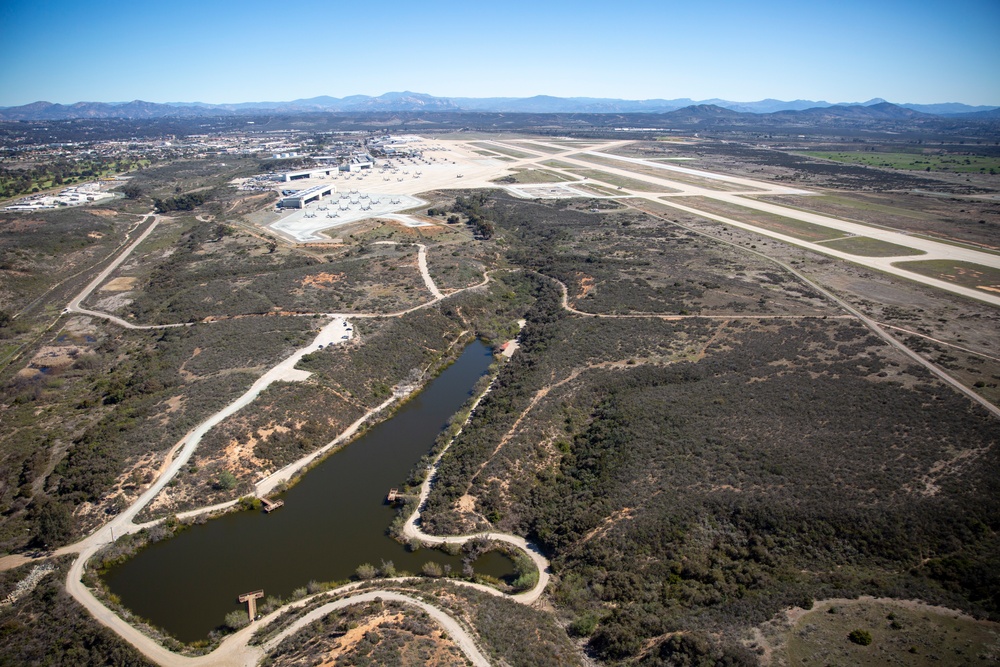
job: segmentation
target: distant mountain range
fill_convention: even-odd
[[[766,99],[755,102],[735,102],[718,99],[696,101],[688,98],[673,99],[629,100],[579,97],[565,98],[541,95],[527,98],[448,98],[410,92],[393,92],[378,96],[355,95],[342,98],[323,96],[286,102],[257,102],[232,104],[176,103],[151,103],[138,100],[121,103],[83,102],[67,105],[41,101],[17,107],[0,107],[0,120],[50,120],[123,118],[136,119],[197,117],[281,113],[286,114],[328,112],[359,113],[374,112],[450,112],[596,114],[666,113],[691,108],[711,115],[710,109],[746,114],[782,114],[790,112],[808,112],[818,119],[857,114],[860,107],[875,110],[883,119],[891,107],[896,118],[903,119],[906,113],[985,120],[1000,120],[1000,107],[972,106],[959,103],[925,104],[891,104],[879,98],[859,103],[832,104],[824,101]]]

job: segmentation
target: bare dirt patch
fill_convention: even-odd
[[[135,292],[129,291],[125,291],[98,300],[93,303],[93,308],[100,311],[109,312],[116,312],[125,308],[133,302],[133,299],[129,297]]]
[[[265,477],[269,469],[268,462],[255,457],[255,448],[259,440],[252,437],[244,442],[237,440],[232,440],[223,452],[224,468],[232,472],[243,473],[238,476],[248,476],[263,471]]]
[[[86,335],[97,333],[97,328],[90,317],[84,316],[76,316],[70,318],[66,323],[64,329],[67,333],[78,335]]]
[[[375,604],[362,608],[352,608],[332,614],[282,643],[271,656],[271,664],[280,667],[305,664],[329,667],[336,665],[398,665],[402,667],[456,667],[468,664],[465,657],[439,627],[420,614],[414,614],[409,608],[402,612],[396,608],[376,610]]]
[[[101,291],[114,292],[121,292],[133,289],[138,279],[135,277],[117,277],[103,285],[100,289]]]
[[[168,405],[167,413],[173,413],[179,410],[184,400],[182,396],[175,396],[167,401],[167,407]]]
[[[21,371],[31,371],[30,375],[35,375],[39,372],[53,370],[62,370],[72,365],[80,354],[84,352],[84,349],[75,345],[65,346],[42,346],[29,363],[29,366]]]
[[[579,292],[577,298],[584,298],[593,290],[595,283],[595,278],[588,276],[581,276],[579,283]]]
[[[855,255],[869,257],[886,257],[916,255],[927,254],[922,251],[880,240],[861,236],[855,236],[846,238],[818,242],[828,247]]]
[[[457,504],[457,509],[462,512],[471,513],[475,512],[476,497],[469,494],[465,494],[458,499]]]
[[[310,287],[323,288],[336,283],[343,279],[344,273],[332,273],[322,272],[314,275],[306,276],[301,282],[302,287]]]

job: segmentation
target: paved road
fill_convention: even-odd
[[[806,276],[792,266],[758,251],[746,248],[718,237],[679,223],[671,223],[700,235],[756,255],[780,267],[811,287],[852,316],[859,320],[874,333],[890,345],[929,371],[941,380],[987,410],[996,417],[1000,417],[1000,408],[961,383],[894,337],[884,330],[881,325],[833,293]],[[662,217],[646,211],[654,217]]]
[[[955,284],[944,280],[918,274],[893,265],[900,262],[916,260],[941,260],[969,262],[1000,269],[1000,255],[914,236],[899,231],[856,223],[749,198],[741,195],[813,194],[808,191],[771,183],[613,154],[605,151],[628,142],[612,142],[580,150],[537,141],[541,145],[558,148],[564,152],[522,159],[508,165],[512,167],[542,167],[571,177],[574,173],[539,164],[554,159],[580,167],[586,167],[664,187],[662,192],[647,192],[621,187],[622,196],[650,201],[770,237],[820,253],[994,305],[1000,305],[1000,295]],[[763,228],[748,222],[700,210],[696,201],[681,202],[690,197],[703,197],[804,222],[821,225],[849,234],[868,237],[920,251],[923,255],[901,255],[889,257],[868,257],[846,253],[820,243],[813,243]],[[753,188],[747,193],[718,191],[670,180],[671,171]],[[575,159],[572,154],[582,154],[623,163],[621,168]],[[662,170],[662,178],[628,169],[629,164]],[[521,146],[495,141],[496,145],[521,150]]]
[[[164,665],[254,664],[260,656],[260,650],[246,647],[251,631],[262,624],[257,624],[227,639],[217,651],[201,658],[187,658],[171,653],[128,624],[101,604],[80,581],[85,562],[110,539],[113,530],[115,535],[139,529],[132,520],[162,489],[190,457],[204,433],[230,415],[246,406],[267,386],[277,380],[292,381],[305,379],[309,374],[293,368],[303,355],[318,348],[320,344],[339,342],[346,323],[335,317],[311,344],[301,349],[260,378],[245,394],[194,430],[164,473],[135,503],[108,524],[77,544],[66,549],[81,553],[71,568],[67,581],[67,590],[99,620],[113,629],[154,661]],[[461,543],[480,536],[505,542],[524,550],[538,567],[539,581],[533,589],[514,597],[519,602],[530,604],[538,599],[549,581],[549,563],[535,547],[518,536],[490,532],[464,536],[435,536],[424,533],[419,527],[419,508],[405,525],[404,534],[432,543]],[[816,285],[789,266],[775,262],[811,285],[865,324],[888,342],[949,384],[972,398],[995,414],[1000,416],[1000,409],[986,402],[886,333],[877,324],[829,292]],[[679,188],[688,193],[730,201],[734,195],[691,186],[630,171],[574,159],[562,154],[549,154],[506,164],[532,164],[555,158],[589,168],[660,184],[675,190]],[[116,317],[81,308],[81,304],[128,256],[155,228],[160,220],[156,217],[150,227],[76,297],[68,306],[70,311],[108,319],[128,328],[161,328],[186,324],[152,326],[136,325]],[[420,189],[445,186],[462,187],[488,185],[488,180],[497,174],[497,164],[480,164],[470,179],[457,183],[452,181],[437,183],[438,179],[428,179],[415,185]],[[345,315],[349,317],[397,316],[431,305],[446,297],[433,282],[427,269],[425,247],[419,244],[418,263],[426,285],[434,297],[431,302],[389,315]],[[791,189],[750,180],[711,175],[716,178],[764,190],[769,193],[786,192]],[[475,664],[489,664],[476,648],[473,639],[465,633],[459,646]],[[707,177],[708,172],[650,162],[654,167],[665,168],[665,172],[676,171]],[[419,507],[423,506],[434,478],[432,470],[421,488]],[[663,203],[659,195],[627,191],[623,194]],[[800,212],[769,204],[780,210],[780,214],[799,219]],[[626,163],[633,159],[616,156],[591,149],[588,153],[621,160]],[[360,595],[389,597],[390,591],[372,591]],[[427,605],[442,624],[447,615]],[[460,628],[448,630],[456,638],[464,633]],[[497,590],[472,585],[496,595],[501,595]],[[602,149],[616,145],[612,142],[596,147]],[[851,262],[864,263],[855,256],[850,256]],[[481,284],[470,289],[489,283],[488,273]],[[773,235],[748,225],[756,232]],[[697,214],[707,218],[711,216],[695,210]],[[865,235],[874,236],[866,226]],[[800,241],[792,239],[791,243],[802,245]],[[740,205],[747,205],[747,201],[739,200]],[[760,253],[755,253],[770,260],[776,261]],[[417,602],[407,597],[404,602]],[[264,484],[259,490],[271,488]],[[580,151],[572,148],[565,153]],[[914,273],[906,276],[914,280]]]

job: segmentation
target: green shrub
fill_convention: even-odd
[[[235,610],[228,613],[225,617],[225,626],[234,631],[238,630],[246,626],[249,622],[248,613],[244,610]]]
[[[855,629],[848,635],[848,639],[854,643],[863,646],[867,646],[871,644],[873,640],[870,632],[860,629]]]
[[[371,579],[375,577],[377,573],[376,568],[372,565],[368,563],[363,563],[357,567],[355,574],[359,579],[364,580]]]

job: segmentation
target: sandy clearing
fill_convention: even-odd
[[[134,277],[116,277],[100,287],[100,291],[127,291],[133,289],[138,279]]]

